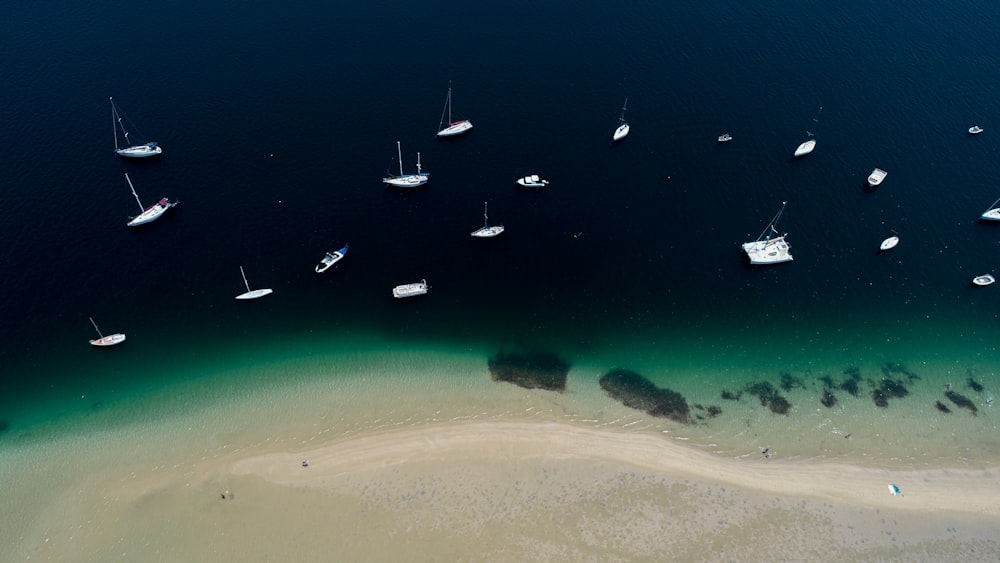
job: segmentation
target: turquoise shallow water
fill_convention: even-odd
[[[97,3],[56,13],[21,5],[0,30],[11,53],[0,65],[18,94],[0,101],[5,186],[0,225],[6,291],[2,294],[0,442],[79,429],[82,417],[117,424],[149,413],[208,407],[219,394],[269,389],[295,377],[344,378],[351,372],[301,369],[302,359],[357,357],[354,372],[376,372],[376,355],[414,349],[446,361],[452,351],[473,351],[484,366],[497,351],[549,350],[570,362],[572,389],[593,390],[600,375],[613,368],[629,369],[700,404],[719,404],[724,415],[705,424],[707,439],[741,432],[736,414],[758,414],[748,399],[726,403],[719,394],[788,374],[802,384],[785,392],[794,410],[781,420],[788,435],[815,426],[808,413],[847,409],[857,421],[911,414],[926,429],[967,412],[940,413],[933,406],[949,382],[979,404],[980,429],[989,428],[987,399],[999,386],[995,344],[1000,293],[968,282],[996,265],[999,231],[975,219],[996,196],[992,174],[998,153],[992,132],[997,51],[984,27],[992,6],[966,10],[922,2],[905,10],[868,5],[804,6],[799,3],[609,6],[585,3],[570,12],[548,2],[464,7],[456,29],[454,5],[437,1],[415,11],[397,3],[334,9],[315,3],[284,7],[250,4],[237,13],[183,2],[134,10]],[[155,162],[125,162],[111,155],[108,95],[166,149]],[[749,268],[737,245],[756,236],[784,200],[790,202],[783,220],[796,261],[771,268]],[[432,183],[415,194],[385,191],[380,182],[400,140],[408,166],[419,150]],[[165,194],[183,202],[158,223],[131,232],[122,225],[135,206],[122,176],[127,171],[146,200]],[[456,112],[476,124],[470,135],[443,143],[432,137],[449,80],[453,82]],[[907,396],[876,407],[869,393],[894,363],[916,375]],[[862,391],[831,408],[819,404],[823,377],[838,378],[853,367],[861,373]],[[129,342],[115,350],[93,350],[89,315],[107,332],[127,332]],[[389,298],[390,287],[423,278],[433,286],[427,298],[402,302]],[[236,303],[242,264],[253,286],[273,287],[276,294],[256,303]],[[348,258],[322,277],[311,272],[316,260],[346,242],[352,246]],[[508,228],[497,240],[471,240],[488,199],[491,220]],[[617,146],[607,142],[627,95],[632,134]],[[535,172],[553,181],[541,194],[515,190],[514,178]],[[818,141],[816,152],[795,162],[790,154],[810,130]],[[890,171],[884,186],[866,193],[863,180],[875,165]],[[880,256],[876,245],[894,231],[902,237],[898,248]],[[407,377],[405,365],[391,364],[380,384]],[[154,46],[156,65],[145,50],[120,49],[117,41]],[[390,37],[413,26],[423,29],[402,45]],[[723,147],[713,141],[725,129],[736,139]],[[969,138],[965,129],[982,123],[987,133]],[[151,410],[151,396],[171,406]]]

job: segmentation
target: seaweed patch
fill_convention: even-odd
[[[972,377],[968,377],[966,383],[967,387],[973,390],[974,392],[979,393],[984,390],[984,386],[981,384],[975,381]]]
[[[935,401],[934,405],[937,410],[943,413],[947,414],[952,412],[951,409],[944,404],[939,401]]]
[[[896,398],[902,398],[908,395],[909,391],[902,380],[885,377],[877,384],[873,386],[872,397],[875,404],[880,407],[887,407],[889,399]]]
[[[565,390],[570,364],[553,354],[545,352],[533,352],[522,355],[518,354],[506,354],[501,352],[490,358],[488,363],[491,377],[494,381],[508,382],[529,389],[541,389],[561,392]]]
[[[682,395],[672,390],[659,388],[649,380],[637,373],[629,370],[615,369],[600,377],[599,383],[602,389],[611,397],[631,408],[642,410],[652,416],[670,419],[683,424],[693,424],[690,408]],[[699,405],[700,409],[714,416],[722,412],[720,407],[704,407]]]
[[[839,386],[840,389],[846,391],[855,397],[860,397],[860,389],[859,385],[862,379],[860,369],[855,366],[850,366],[842,373],[847,377]]]
[[[945,396],[958,407],[970,410],[974,416],[977,416],[978,410],[974,403],[966,397],[951,390],[945,391]]]
[[[771,411],[777,414],[787,414],[792,405],[768,382],[755,382],[747,385],[745,391],[758,397],[762,406],[768,407]]]
[[[836,405],[838,400],[836,396],[831,392],[829,388],[824,388],[821,399],[821,404],[827,408],[831,408]]]
[[[795,388],[805,388],[803,381],[799,378],[797,378],[786,372],[782,372],[779,376],[779,386],[783,391],[788,392]]]
[[[742,394],[742,391],[735,392],[735,393],[724,388],[721,393],[721,399],[726,400],[739,401]]]

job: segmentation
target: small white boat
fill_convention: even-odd
[[[315,272],[322,274],[345,256],[348,250],[348,244],[347,244],[339,250],[334,252],[327,252],[322,260],[315,268]]]
[[[473,128],[473,126],[469,120],[452,121],[451,110],[452,102],[451,91],[451,87],[449,86],[445,104],[439,124],[439,129],[437,133],[437,137],[444,137],[455,136],[464,133]],[[447,126],[445,126],[445,113],[447,113]]]
[[[627,105],[627,98],[626,98],[622,108],[622,110],[619,121],[619,125],[614,132],[612,141],[615,142],[622,139],[629,134],[630,128],[629,124],[624,120],[624,116]]]
[[[794,157],[800,157],[808,154],[812,152],[816,145],[816,140],[810,139],[800,144],[794,152]]]
[[[902,494],[898,486],[894,484],[889,484],[888,487],[890,494],[894,496]]]
[[[240,266],[240,269],[243,280],[248,291],[235,297],[238,300],[250,300],[259,298],[273,293],[273,290],[269,288],[250,290],[250,288],[242,266]]]
[[[990,274],[984,274],[974,278],[972,281],[974,285],[981,286],[987,286],[995,283],[995,278]]]
[[[155,142],[150,142],[135,144],[131,144],[128,131],[125,128],[121,116],[114,103],[112,98],[108,97],[112,107],[113,125],[113,130],[115,142],[115,153],[121,156],[132,158],[143,158],[158,155],[162,153],[162,148]],[[118,140],[118,129],[120,128],[124,137],[124,146],[120,148]]]
[[[494,237],[504,232],[504,228],[502,225],[490,227],[488,224],[487,202],[484,202],[484,226],[481,228],[471,233],[471,237],[486,238]]]
[[[397,147],[400,166],[400,173],[398,176],[390,174],[389,176],[383,179],[383,183],[397,187],[407,188],[420,186],[426,184],[429,179],[429,173],[421,173],[421,167],[420,154],[418,151],[417,168],[417,174],[403,174],[403,167],[401,159],[401,151],[400,142],[397,140]]]
[[[90,345],[102,347],[111,346],[119,344],[126,340],[125,334],[119,333],[104,336],[99,329],[94,320],[90,318],[91,322],[98,334],[100,338],[89,340]]]
[[[125,177],[136,200],[140,207],[141,213],[135,217],[131,217],[127,224],[130,228],[152,222],[161,217],[166,211],[180,202],[170,202],[168,198],[162,198],[156,203],[148,207],[144,207],[139,199],[127,173],[126,172]]]
[[[517,180],[517,183],[523,187],[532,188],[542,188],[548,185],[549,181],[541,179],[538,175],[529,175],[524,177]]]
[[[996,221],[1000,221],[1000,207],[996,207],[1000,203],[1000,199],[997,199],[987,210],[981,214],[981,219],[988,220]]]
[[[429,287],[424,279],[420,282],[400,285],[393,288],[392,293],[394,298],[403,298],[427,294]]]
[[[726,143],[732,140],[733,138],[731,134],[727,132],[721,135],[717,138],[717,142],[720,143]]]
[[[882,241],[880,245],[880,251],[886,251],[891,249],[895,247],[899,242],[899,236],[891,236]]]
[[[968,133],[972,135],[975,135],[983,132],[983,128],[977,125],[974,125],[968,129]]]
[[[772,238],[771,234],[779,234],[774,227],[784,210],[788,202],[783,202],[783,206],[755,241],[745,243],[741,246],[752,264],[759,265],[768,265],[790,261],[794,258],[790,253],[790,245],[785,239],[785,234]]]
[[[888,172],[876,167],[870,174],[867,180],[868,186],[874,188],[881,184],[886,177]]]

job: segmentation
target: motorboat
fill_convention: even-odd
[[[342,248],[334,252],[327,252],[322,260],[315,268],[315,272],[322,274],[345,256],[348,250],[348,246],[347,244]]]
[[[968,129],[968,133],[972,135],[974,135],[982,133],[984,129],[976,124]]]
[[[532,188],[542,188],[548,185],[549,181],[541,179],[538,175],[529,175],[524,177],[517,180],[517,183],[523,187]]]
[[[785,239],[785,234],[772,238],[772,234],[779,234],[775,227],[788,202],[784,202],[782,207],[765,228],[755,241],[745,243],[741,246],[753,265],[768,265],[790,261],[794,258],[790,253],[790,245]]]
[[[886,177],[888,172],[876,167],[870,174],[867,180],[868,186],[874,188],[881,184]]]
[[[990,274],[982,274],[984,275],[977,276],[972,280],[973,284],[979,286],[987,286],[995,283],[995,278]]]
[[[420,282],[400,285],[393,288],[392,293],[394,298],[404,298],[426,294],[429,289],[425,279]]]
[[[891,249],[895,247],[899,242],[899,236],[891,236],[882,241],[880,245],[880,251],[886,251]]]
[[[733,138],[731,134],[727,132],[721,135],[717,138],[717,142],[720,143],[726,143],[732,140]]]

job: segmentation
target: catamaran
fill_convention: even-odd
[[[504,232],[504,227],[501,225],[492,227],[488,226],[487,202],[484,202],[484,226],[481,228],[471,233],[471,236],[479,238],[487,238],[494,237]]]
[[[452,121],[452,90],[450,84],[449,86],[445,104],[439,124],[439,129],[437,133],[437,137],[444,137],[455,136],[464,133],[473,128],[472,123],[468,120]],[[447,113],[447,126],[445,126],[445,113]]]
[[[778,231],[774,227],[784,210],[788,202],[783,202],[783,206],[765,228],[755,241],[745,243],[741,246],[749,258],[751,264],[762,265],[774,264],[794,260],[790,252],[790,246],[785,239],[785,233],[771,239],[772,234],[778,235]]]
[[[420,282],[400,285],[393,288],[392,293],[394,298],[403,298],[426,294],[429,288],[425,279]]]
[[[115,142],[115,153],[121,156],[132,158],[143,158],[158,155],[162,153],[162,148],[155,142],[149,142],[133,145],[130,140],[128,131],[126,130],[121,116],[114,103],[112,98],[108,97],[111,104],[113,120],[113,130]],[[124,137],[124,147],[119,147],[118,136],[118,129],[120,128]]]
[[[125,334],[119,333],[104,336],[99,329],[94,320],[90,318],[91,322],[98,334],[100,338],[89,340],[90,345],[103,347],[117,345],[127,340]]]
[[[170,202],[168,198],[162,198],[156,203],[148,207],[144,207],[141,202],[127,173],[124,175],[140,208],[141,213],[133,217],[127,222],[127,226],[133,227],[145,224],[154,221],[159,218],[169,209],[177,205],[180,202]]]
[[[250,300],[259,298],[273,293],[273,290],[269,288],[250,290],[249,285],[242,266],[240,266],[240,269],[243,280],[248,291],[235,297],[238,300]]]
[[[339,250],[334,252],[327,252],[322,260],[315,268],[315,272],[322,274],[345,256],[348,250],[348,244],[347,244]]]
[[[390,174],[389,176],[383,179],[383,183],[393,186],[406,188],[420,186],[426,184],[429,178],[429,174],[421,172],[420,152],[417,153],[417,174],[412,174],[404,175],[401,157],[401,149],[400,142],[397,140],[397,148],[400,167],[400,173],[398,176]]]
[[[1000,221],[1000,207],[996,207],[1000,202],[1000,198],[992,204],[989,209],[982,213],[980,217],[985,220]]]
[[[625,121],[624,116],[627,106],[627,98],[626,98],[622,108],[622,110],[619,121],[619,125],[614,132],[612,141],[615,142],[627,136],[630,130],[629,124]]]

